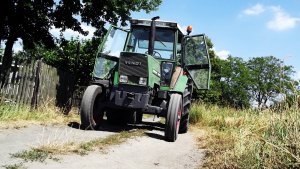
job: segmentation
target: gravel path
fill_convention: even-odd
[[[17,129],[8,129],[0,130],[0,168],[6,165],[10,165],[22,163],[22,160],[10,157],[10,154],[29,149],[46,143],[74,141],[86,141],[97,138],[104,138],[112,134],[118,133],[123,130],[129,130],[133,128],[142,128],[147,129],[146,136],[131,139],[120,145],[110,147],[107,151],[103,152],[97,151],[92,152],[84,156],[74,154],[57,156],[60,160],[58,162],[49,159],[42,163],[40,162],[23,162],[22,167],[32,169],[37,169],[68,168],[73,169],[90,168],[125,169],[138,168],[136,169],[169,168],[199,168],[201,162],[204,157],[204,150],[200,150],[197,148],[195,140],[192,133],[181,134],[175,143],[172,143],[164,141],[162,124],[156,123],[149,125],[149,123],[144,123],[143,125],[134,127],[130,126],[124,127],[108,126],[102,127],[97,131],[87,131],[76,129],[76,127],[62,126],[48,126],[32,125],[25,128]]]

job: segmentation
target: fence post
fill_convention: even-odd
[[[32,97],[31,102],[31,109],[34,109],[32,108],[36,109],[38,104],[38,94],[40,83],[40,79],[41,65],[42,61],[41,59],[37,61],[37,65],[35,73],[35,83]]]

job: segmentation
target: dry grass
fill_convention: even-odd
[[[74,153],[78,154],[83,155],[87,154],[90,151],[95,151],[96,149],[103,150],[111,146],[120,144],[131,138],[140,136],[144,135],[144,131],[142,130],[137,130],[133,131],[124,131],[120,133],[114,134],[104,138],[95,139],[87,142],[81,142],[77,143],[73,142],[61,143],[50,143],[42,145],[34,149],[38,149],[38,150],[47,152],[51,154],[65,154]]]
[[[28,107],[24,106],[4,105],[0,105],[0,128],[21,128],[26,126],[29,124],[65,124],[71,121],[75,122],[79,122],[79,117],[76,110],[75,109],[70,112],[69,115],[65,115],[57,108],[53,105],[49,104],[48,105],[44,105],[39,107],[38,109],[32,110]]]
[[[103,151],[112,146],[117,145],[123,143],[129,139],[141,136],[145,135],[144,134],[144,130],[135,130],[133,131],[125,131],[115,134],[109,136],[104,138],[100,138],[85,142],[50,142],[31,149],[32,150],[27,150],[13,154],[12,153],[12,157],[24,159],[22,160],[27,161],[36,161],[43,162],[47,159],[51,159],[56,161],[60,160],[54,156],[56,155],[60,155],[73,154],[73,153],[81,155],[85,155],[92,151],[99,150]]]
[[[262,113],[252,110],[247,110],[239,111],[234,109],[224,108],[220,108],[217,106],[210,106],[198,104],[194,104],[191,110],[191,122],[193,122],[195,126],[201,130],[202,134],[198,136],[199,147],[208,150],[206,161],[202,167],[207,168],[300,168],[300,112],[298,108],[286,110],[280,113],[273,111],[266,111]]]

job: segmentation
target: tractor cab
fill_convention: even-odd
[[[161,81],[158,85],[166,89],[171,89],[165,86],[171,85],[171,76],[178,66],[182,67],[190,75],[197,89],[209,89],[210,71],[210,62],[204,34],[196,35],[192,36],[186,35],[178,24],[174,22],[133,19],[130,22],[132,28],[128,29],[119,28],[114,26],[110,27],[107,34],[99,48],[95,64],[93,75],[95,79],[105,79],[110,75],[112,68],[115,67],[123,53],[131,53],[142,54],[142,56],[148,56],[153,58],[160,63],[160,70],[154,70],[155,74],[161,76]],[[132,64],[139,64],[142,62],[130,61],[126,61],[127,65]],[[188,34],[192,31],[191,30],[187,30]]]

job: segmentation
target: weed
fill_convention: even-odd
[[[198,137],[199,147],[202,148],[208,149],[206,161],[202,167],[207,168],[291,168],[300,168],[300,114],[299,109],[289,109],[281,112],[269,111],[265,111],[262,113],[252,110],[238,110],[227,108],[221,108],[217,106],[209,106],[195,103],[191,109],[191,122],[198,128],[204,131],[206,133]]]
[[[128,131],[124,131],[120,133],[108,136],[109,137],[103,138],[95,139],[88,142],[83,143],[79,144],[78,148],[74,151],[72,152],[79,153],[80,155],[84,155],[87,154],[88,151],[93,151],[96,149],[104,150],[105,149],[111,146],[118,145],[126,141],[131,138],[140,136],[144,135],[144,131],[142,130],[137,130],[132,132]]]
[[[27,106],[20,106],[6,105],[0,104],[0,128],[19,128],[24,127],[28,124],[60,124],[64,124],[71,121],[79,121],[79,116],[75,113],[71,113],[68,115],[62,115],[64,114],[58,110],[54,105],[47,105],[41,106],[37,109],[36,110],[32,110]]]
[[[61,155],[65,154],[74,153],[81,155],[85,155],[89,153],[87,152],[94,151],[97,149],[103,150],[111,146],[120,144],[128,140],[128,139],[144,135],[144,130],[136,130],[134,131],[124,131],[120,133],[108,136],[109,137],[96,139],[86,142],[77,143],[71,142],[66,142],[62,144],[48,144],[42,145],[33,149],[13,154],[11,156],[16,158],[20,158],[27,162],[28,161],[35,161],[44,162],[47,158],[55,161],[59,161],[59,159],[52,156],[57,155]]]
[[[24,169],[25,168],[22,163],[17,163],[19,164],[4,165],[3,168],[8,169]]]
[[[13,154],[11,154],[11,157],[18,158],[20,158],[27,162],[29,161],[33,162],[31,161],[36,161],[43,162],[49,157],[49,153],[45,151],[37,149],[33,149],[29,150],[24,150],[24,151]]]

